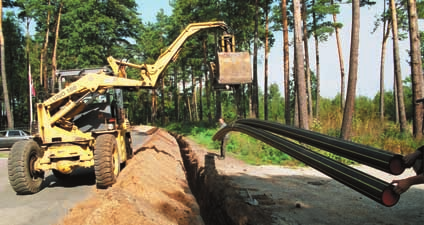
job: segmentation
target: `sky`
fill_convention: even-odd
[[[382,36],[382,26],[373,34],[371,33],[374,27],[375,16],[380,14],[383,10],[383,5],[378,1],[377,5],[372,7],[362,7],[360,13],[361,18],[360,25],[360,41],[358,75],[356,95],[372,98],[379,92],[380,84],[380,60]],[[320,43],[319,48],[320,53],[321,97],[332,98],[340,93],[340,71],[335,35],[333,35],[326,42]],[[275,32],[275,42],[269,53],[269,84],[275,83],[279,85],[282,94],[283,92],[283,69],[282,32]],[[338,21],[344,24],[340,31],[346,78],[346,88],[348,79],[351,19],[351,9],[350,5],[345,5],[341,7],[341,12],[338,16]],[[162,8],[167,15],[172,15],[172,9],[169,5],[169,0],[137,0],[138,9],[144,22],[151,21],[155,21],[155,14]],[[385,75],[385,90],[393,90],[393,70],[392,39],[389,38],[386,50]],[[408,63],[408,58],[409,40],[399,41],[402,75],[403,78],[409,76],[410,70]],[[258,74],[258,81],[263,91],[264,81],[264,49],[259,51]],[[311,69],[315,72],[315,44],[312,39],[309,42],[309,52]],[[423,28],[422,23],[420,20],[420,28]],[[292,63],[293,59],[291,54],[290,60]],[[292,54],[293,49],[289,50]]]

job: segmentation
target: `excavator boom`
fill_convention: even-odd
[[[170,46],[158,58],[154,64],[141,64],[139,65],[115,59],[111,56],[107,59],[112,69],[114,76],[109,75],[106,71],[99,70],[98,73],[89,73],[61,90],[56,94],[37,106],[38,115],[41,130],[46,129],[47,126],[54,126],[57,121],[70,120],[76,113],[72,111],[81,106],[85,97],[91,93],[100,93],[104,92],[108,89],[115,88],[155,88],[158,80],[162,75],[163,71],[176,56],[187,39],[192,35],[204,29],[215,28],[220,28],[227,34],[228,28],[224,21],[216,21],[214,22],[205,22],[189,24]],[[130,67],[140,70],[140,80],[128,79],[125,72],[125,67]]]
[[[226,33],[229,29],[225,22],[221,21],[217,21],[213,22],[209,22],[193,23],[188,25],[184,30],[167,49],[167,50],[160,55],[154,64],[145,64],[139,65],[125,62],[109,57],[108,60],[112,67],[114,73],[119,74],[119,66],[127,66],[132,68],[141,69],[141,79],[143,82],[143,87],[147,87],[154,88],[157,84],[157,80],[163,76],[162,73],[169,64],[176,56],[187,39],[191,36],[199,31],[204,29],[215,28],[219,27]]]

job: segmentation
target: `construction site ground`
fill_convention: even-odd
[[[175,134],[170,134],[164,130],[147,127],[136,127],[133,132],[144,138],[134,149],[136,153],[121,172],[116,184],[105,190],[96,189],[91,182],[88,195],[69,206],[65,215],[57,220],[57,224],[77,225],[84,224],[205,224],[217,225],[222,224],[373,224],[421,224],[424,220],[424,185],[417,185],[401,196],[399,203],[391,208],[383,206],[309,167],[293,168],[277,166],[256,166],[248,165],[230,156],[223,160],[219,160],[215,152],[198,145],[193,141]],[[412,175],[412,171],[408,170],[400,176],[393,176],[365,166],[354,166],[365,172],[387,181]],[[27,211],[34,214],[32,218],[37,220],[37,210]],[[2,224],[14,224],[3,220],[7,215],[2,215]],[[14,213],[13,207],[4,207],[10,213]],[[19,196],[29,201],[33,199],[26,196]],[[8,179],[0,178],[3,182]]]

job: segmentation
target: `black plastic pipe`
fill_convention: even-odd
[[[262,129],[284,136],[321,149],[358,162],[394,175],[398,175],[404,172],[405,168],[402,158],[402,155],[390,153],[390,152],[367,146],[340,139],[315,132],[284,125],[278,123],[253,119],[242,119],[235,122],[237,124],[243,124]]]
[[[393,189],[393,185],[365,173],[326,157],[320,154],[285,139],[270,132],[264,130],[241,124],[232,124],[220,130],[213,136],[213,140],[221,140],[229,131],[236,131],[244,133],[264,142],[277,149],[284,152],[289,155],[334,179],[366,196],[375,201],[385,206],[389,207],[394,205],[398,202],[400,195],[396,194]]]

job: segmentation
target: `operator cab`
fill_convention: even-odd
[[[84,97],[81,105],[75,109],[79,111],[79,113],[73,117],[72,122],[83,132],[99,132],[113,130],[117,128],[117,124],[120,124],[124,118],[123,100],[122,89],[108,89],[101,92],[93,92]],[[59,91],[65,88],[82,77],[87,74],[95,74],[101,72],[110,73],[112,70],[106,67],[105,68],[83,69],[59,71],[58,81]]]

